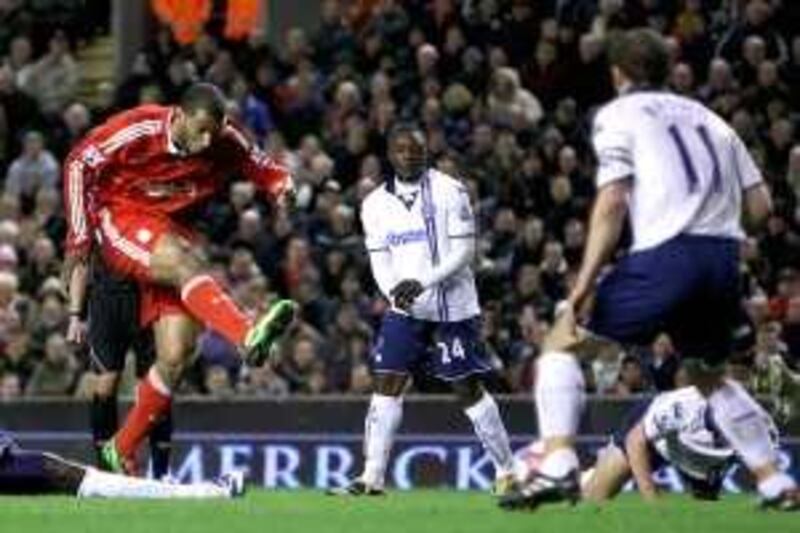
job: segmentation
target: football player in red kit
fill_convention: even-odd
[[[143,324],[154,327],[157,361],[138,386],[135,403],[122,427],[102,451],[106,466],[115,471],[130,469],[137,448],[161,415],[169,410],[172,390],[178,383],[194,345],[197,322],[216,331],[242,350],[249,364],[262,364],[272,343],[287,329],[295,314],[295,304],[287,299],[275,303],[263,316],[253,319],[237,306],[225,289],[209,274],[194,235],[181,215],[223,188],[228,175],[240,175],[250,180],[280,206],[285,206],[295,193],[289,171],[268,157],[225,117],[223,95],[214,85],[198,83],[188,89],[177,106],[145,105],[117,114],[93,130],[71,151],[64,165],[64,202],[68,223],[66,273],[68,279],[71,317],[68,335],[74,341],[81,341],[82,327],[80,317],[85,303],[88,255],[94,247],[108,267],[117,274],[139,281],[141,291],[140,317]]]

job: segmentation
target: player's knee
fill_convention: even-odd
[[[478,378],[471,377],[466,379],[457,381],[452,384],[453,391],[455,394],[460,405],[465,408],[471,407],[481,400],[485,391]]]
[[[397,397],[403,394],[408,377],[407,375],[390,373],[391,374],[379,374],[375,377],[374,384],[374,392],[379,395]]]
[[[93,392],[95,396],[102,400],[108,399],[116,397],[119,383],[119,374],[115,372],[111,372],[107,373],[104,373],[97,376],[94,383]]]

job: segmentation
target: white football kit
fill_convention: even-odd
[[[407,186],[398,181],[380,186],[364,199],[361,213],[367,250],[371,254],[386,252],[390,255],[390,260],[373,264],[373,274],[383,294],[388,298],[390,290],[403,280],[410,279],[422,281],[426,291],[416,299],[410,311],[410,316],[417,319],[439,322],[453,322],[465,320],[479,315],[480,311],[473,272],[470,265],[465,266],[443,281],[429,285],[426,281],[449,253],[458,239],[476,239],[475,221],[467,190],[458,180],[431,168],[417,185]],[[404,313],[396,308],[392,310],[398,313]]]

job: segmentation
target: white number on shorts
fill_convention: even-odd
[[[437,347],[441,355],[441,360],[443,364],[448,365],[452,362],[452,359],[465,359],[466,355],[462,343],[458,337],[453,339],[451,347],[448,347],[447,343],[443,342],[437,342]]]

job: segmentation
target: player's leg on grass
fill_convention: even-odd
[[[728,443],[734,450],[756,479],[758,491],[764,506],[796,510],[800,509],[800,494],[796,481],[788,474],[780,469],[776,452],[770,433],[770,425],[764,416],[764,412],[753,397],[738,383],[725,378],[721,370],[704,368],[699,364],[691,366],[690,374],[694,383],[708,399],[715,425]]]
[[[128,414],[123,426],[104,449],[103,454],[104,463],[115,471],[129,471],[136,452],[144,438],[151,432],[155,424],[165,416],[171,408],[173,390],[179,382],[187,363],[193,352],[197,330],[196,323],[188,315],[177,313],[165,315],[159,318],[154,325],[157,360],[137,386],[136,402]]]
[[[44,452],[25,450],[15,446],[5,450],[0,459],[0,494],[17,495],[53,494],[75,495],[81,497],[144,498],[228,498],[241,495],[243,491],[243,480],[240,476],[225,478],[216,483],[202,483],[181,485],[108,473],[66,460],[57,455]]]
[[[387,466],[395,435],[402,421],[403,400],[402,396],[409,379],[408,373],[376,373],[374,380],[374,390],[365,420],[364,451],[365,460],[362,474],[341,492],[353,495],[378,495],[383,494]]]
[[[495,468],[495,485],[494,490],[497,495],[503,495],[512,488],[513,480],[514,459],[509,442],[509,438],[497,405],[493,397],[486,391],[477,375],[472,375],[452,383],[453,390],[466,415],[470,419],[476,434],[490,458]]]
[[[581,486],[582,499],[593,502],[598,503],[614,498],[622,489],[625,484],[631,477],[631,472],[626,455],[617,445],[610,444],[599,452],[597,461],[591,472],[587,475]]]
[[[237,305],[227,291],[210,275],[205,262],[188,240],[167,232],[159,238],[154,247],[150,267],[154,281],[173,287],[180,291],[181,299],[188,312],[201,323],[221,334],[233,344],[241,347],[254,358],[253,363],[260,364],[268,354],[269,347],[288,327],[294,318],[295,306],[290,300],[279,300],[261,317],[254,321]]]
[[[156,422],[150,433],[149,441],[151,468],[152,477],[156,479],[163,479],[169,472],[169,465],[172,446],[173,420],[171,408]],[[136,375],[139,380],[143,380],[156,360],[156,352],[153,328],[140,328],[132,343],[134,352],[136,356]]]
[[[112,438],[118,428],[118,417],[117,394],[120,376],[118,372],[109,371],[95,374],[94,388],[90,405],[90,423],[93,439],[93,443],[97,456],[99,465],[103,465],[102,456],[102,451],[107,442]]]

